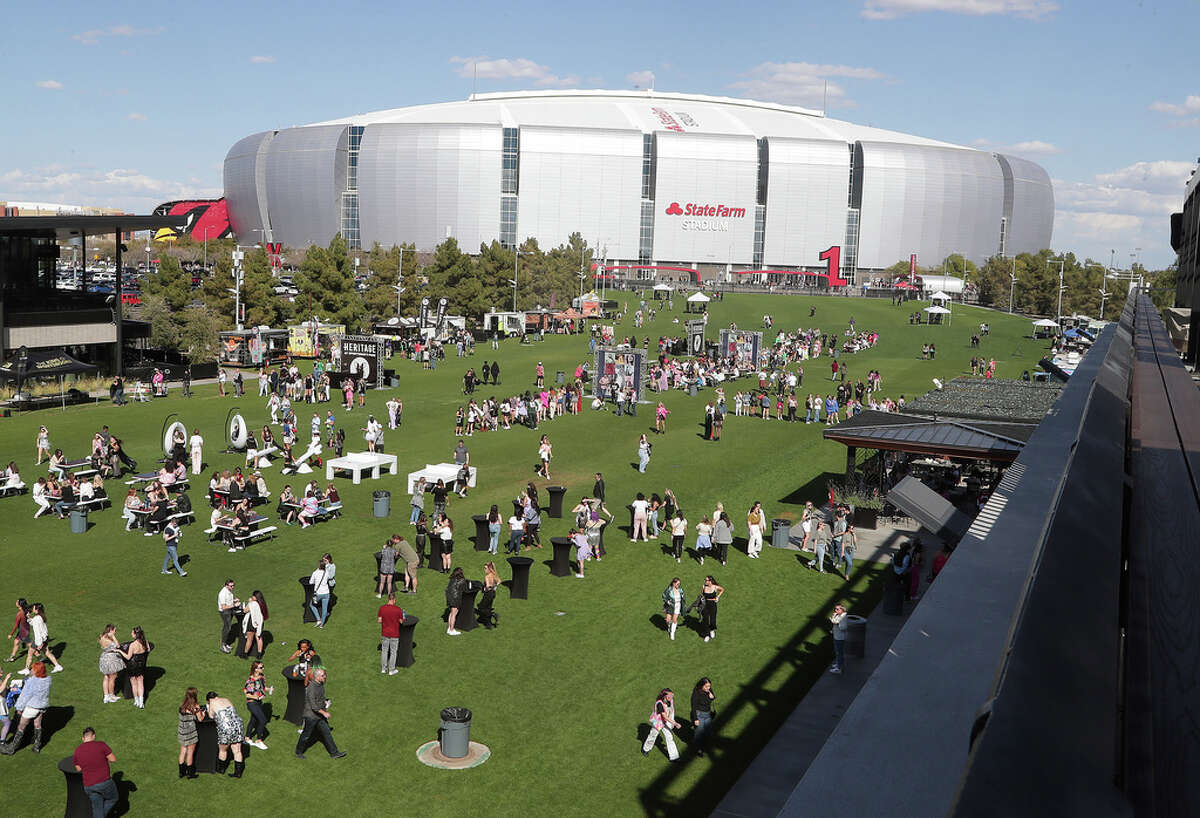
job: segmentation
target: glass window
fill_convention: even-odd
[[[642,200],[641,207],[639,241],[639,264],[650,264],[653,253],[654,219],[654,201]]]
[[[516,196],[505,195],[501,197],[500,206],[500,230],[499,241],[503,246],[511,248],[516,246],[518,205],[518,200]]]
[[[506,194],[517,194],[519,181],[519,128],[503,128],[502,173],[502,182],[501,193]]]

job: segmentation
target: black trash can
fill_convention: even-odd
[[[789,539],[791,522],[786,519],[777,518],[772,520],[772,536],[771,545],[775,548],[787,548],[789,544]]]
[[[904,611],[904,601],[906,592],[907,582],[902,582],[898,579],[890,578],[886,585],[883,601],[883,612],[888,615],[895,616],[902,616]]]
[[[549,497],[549,517],[557,519],[562,517],[563,503],[566,488],[565,486],[547,486],[547,490]]]
[[[865,643],[867,619],[861,616],[847,614],[845,618],[846,626],[846,639],[845,650],[850,657],[865,658]]]
[[[375,490],[373,493],[373,516],[376,518],[385,518],[389,516],[390,512],[390,491],[384,490]]]
[[[88,510],[75,508],[70,510],[70,527],[71,533],[78,534],[87,532],[87,518]]]
[[[441,726],[439,732],[440,751],[446,758],[463,758],[468,754],[470,739],[470,728],[472,717],[472,710],[461,707],[448,707],[441,710]]]

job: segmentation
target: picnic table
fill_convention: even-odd
[[[440,478],[446,486],[452,486],[457,479],[458,472],[460,467],[452,463],[441,463],[439,464],[428,464],[422,469],[408,474],[408,493],[412,494],[419,478],[425,477],[427,488],[431,489]],[[477,471],[476,467],[468,467],[469,471],[468,488],[476,487]]]
[[[354,484],[360,484],[363,472],[369,471],[372,479],[379,479],[381,466],[387,466],[390,474],[394,475],[398,474],[397,456],[379,453],[359,452],[348,454],[342,457],[326,460],[326,480],[333,480],[336,471],[350,471]]]

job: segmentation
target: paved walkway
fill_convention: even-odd
[[[825,673],[816,682],[712,813],[715,818],[758,818],[777,815],[853,700],[886,654],[915,606],[909,602],[902,617],[883,614],[882,603],[868,616],[865,657],[860,659],[847,656],[844,671],[839,675]],[[882,526],[874,531],[859,531],[857,558],[886,563],[902,542],[919,534],[916,526]],[[919,531],[927,555],[935,554],[941,543],[927,531]],[[829,811],[837,812],[836,805],[821,805],[813,814]],[[790,547],[798,549],[799,538]]]

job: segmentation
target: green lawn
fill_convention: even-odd
[[[410,535],[402,475],[425,464],[451,459],[454,408],[461,402],[461,372],[493,355],[484,343],[469,362],[450,357],[434,374],[397,360],[402,387],[369,394],[368,408],[380,416],[392,391],[406,403],[403,430],[388,433],[389,452],[400,454],[400,475],[353,486],[340,479],[346,514],[307,531],[283,527],[277,540],[234,554],[205,542],[202,525],[185,527],[186,578],[161,576],[162,541],[126,533],[115,508],[93,514],[87,535],[70,535],[67,522],[33,515],[29,497],[1,499],[4,616],[17,596],[44,602],[66,672],[54,676],[52,704],[70,716],[39,758],[27,749],[0,761],[0,793],[6,814],[54,813],[63,801],[62,777],[54,763],[71,752],[85,724],[113,746],[123,778],[137,786],[129,801],[138,815],[275,814],[317,808],[337,814],[581,814],[704,813],[720,798],[830,661],[825,617],[838,598],[865,615],[879,597],[877,569],[862,564],[853,584],[801,570],[794,552],[766,549],[758,562],[733,553],[728,567],[671,562],[655,545],[632,544],[614,527],[606,538],[610,557],[590,567],[586,580],[552,578],[537,552],[528,602],[497,596],[501,628],[448,638],[441,623],[443,576],[423,569],[420,594],[401,603],[419,617],[415,665],[392,679],[379,674],[373,554],[394,530]],[[554,445],[553,475],[572,502],[591,489],[593,471],[605,472],[609,506],[625,526],[624,504],[635,494],[673,488],[692,524],[722,500],[743,537],[746,507],[761,499],[769,515],[796,517],[805,499],[821,500],[824,480],[844,467],[844,448],[821,440],[821,428],[730,417],[720,444],[699,437],[705,399],[672,392],[670,433],[656,443],[647,475],[633,469],[637,436],[654,424],[647,405],[632,419],[588,411],[543,425]],[[303,762],[292,757],[296,728],[273,720],[267,751],[252,751],[243,781],[207,776],[195,781],[177,781],[176,707],[186,686],[215,690],[239,703],[248,663],[217,652],[216,594],[226,576],[236,578],[240,596],[261,588],[271,608],[268,677],[273,681],[298,638],[312,637],[328,668],[335,738],[350,756],[335,763],[315,746]],[[709,337],[731,321],[753,329],[769,311],[778,329],[816,326],[840,332],[852,313],[860,329],[879,329],[879,347],[844,359],[855,379],[876,367],[884,373],[884,394],[913,396],[968,369],[970,333],[984,319],[993,326],[982,350],[1007,378],[1034,367],[1043,347],[1026,337],[1028,320],[957,306],[952,327],[912,327],[906,320],[913,307],[861,299],[735,295],[712,305]],[[0,422],[0,460],[15,458],[28,482],[44,473],[33,465],[34,432],[43,422],[70,457],[85,454],[93,432],[108,423],[142,465],[159,457],[162,420],[171,411],[204,435],[211,466],[232,468],[240,458],[219,454],[226,412],[234,403],[206,385],[190,401],[176,397],[128,407],[99,406],[28,414]],[[466,500],[452,498],[451,513],[457,524],[455,563],[480,579],[485,556],[470,550],[470,516],[497,504],[506,512],[519,487],[532,478],[538,432],[514,428],[468,440],[480,487]],[[702,674],[712,677],[720,715],[712,754],[671,766],[659,751],[643,760],[638,738],[659,687],[674,687],[684,716],[691,687]],[[149,664],[162,670],[143,712],[126,703],[101,705],[96,638],[107,621],[124,633],[140,624],[157,647]],[[725,588],[717,640],[707,644],[683,627],[674,643],[653,623],[666,582],[679,574],[691,597],[709,570]],[[472,738],[490,745],[493,757],[480,768],[456,773],[425,768],[415,758],[416,747],[436,736],[440,708],[450,704],[473,709]],[[506,341],[500,352],[502,387],[481,392],[500,395],[532,385],[534,364],[570,371],[587,356],[585,337],[553,338],[526,347]],[[325,549],[337,558],[339,602],[325,631],[302,625],[299,584]],[[637,331],[627,317],[618,334],[679,333],[675,312]],[[392,490],[392,518],[371,518],[371,490]],[[336,415],[357,450],[365,411]],[[239,403],[251,425],[265,421],[264,401],[248,396]],[[827,359],[809,366],[804,389],[829,378]],[[570,520],[545,520],[544,538],[565,533]],[[938,343],[937,361],[920,360],[921,343]],[[275,467],[267,475],[273,494],[283,486]],[[190,494],[205,520],[203,487]],[[278,685],[276,712],[282,713],[284,685]]]

